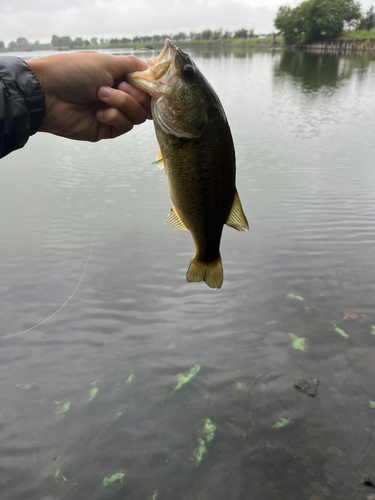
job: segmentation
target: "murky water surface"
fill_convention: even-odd
[[[163,222],[171,207],[165,175],[153,163],[157,147],[151,122],[118,139],[97,144],[84,144],[42,134],[32,137],[25,148],[0,161],[0,293],[1,337],[42,325],[24,334],[0,339],[0,483],[2,500],[156,500],[236,500],[367,499],[375,490],[360,483],[364,474],[375,475],[375,61],[365,57],[341,57],[268,52],[243,54],[195,54],[196,62],[218,92],[230,121],[238,157],[237,185],[250,226],[249,234],[225,228],[222,243],[225,282],[220,292],[185,283],[185,273],[194,250],[190,234],[167,227]],[[313,398],[293,387],[296,380],[319,379],[319,394]],[[71,300],[56,314],[76,288],[85,268],[83,279]]]

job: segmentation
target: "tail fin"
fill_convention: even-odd
[[[221,288],[223,281],[223,270],[220,255],[215,261],[207,263],[199,262],[194,255],[187,271],[186,278],[187,282],[200,282],[205,281],[210,288],[217,289]]]

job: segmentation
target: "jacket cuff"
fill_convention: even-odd
[[[14,150],[23,147],[31,135],[35,134],[42,122],[45,114],[45,98],[40,83],[24,60],[20,58],[11,56],[0,56],[0,109],[1,113],[0,120],[0,157],[4,156]]]
[[[45,97],[40,84],[36,77],[30,68],[25,61],[23,61],[27,67],[32,76],[33,81],[33,85],[32,92],[26,96],[25,100],[26,106],[30,114],[30,135],[35,134],[41,125],[43,121],[45,114]]]

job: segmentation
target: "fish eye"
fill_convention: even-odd
[[[182,70],[182,73],[185,79],[186,78],[187,80],[191,80],[194,78],[195,72],[192,66],[188,65],[185,65]]]

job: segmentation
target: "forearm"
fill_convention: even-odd
[[[27,64],[23,60],[16,57],[4,56],[0,58],[0,157],[3,157],[12,151],[23,147],[31,135],[35,133],[42,123],[45,112],[45,99],[39,82]]]

